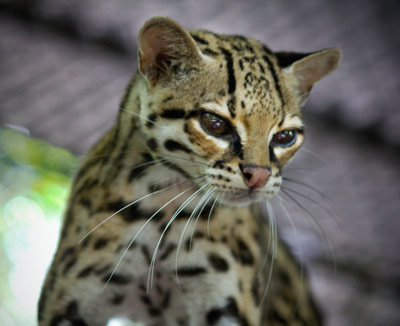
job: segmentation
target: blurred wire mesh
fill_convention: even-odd
[[[396,1],[355,0],[293,2],[289,1],[172,1],[84,0],[76,1],[46,0],[36,1],[18,0],[2,1],[0,19],[0,124],[20,130],[78,154],[82,153],[113,123],[122,92],[135,69],[136,33],[146,19],[155,15],[168,15],[189,28],[204,28],[218,32],[248,35],[267,43],[272,49],[310,51],[333,46],[343,49],[343,62],[339,70],[316,86],[305,109],[307,128],[307,143],[286,173],[295,180],[312,185],[332,199],[333,203],[303,185],[287,183],[287,187],[302,194],[294,196],[317,220],[330,240],[336,256],[337,272],[333,271],[330,255],[319,231],[309,220],[306,213],[288,197],[282,194],[291,216],[296,222],[300,244],[306,264],[311,264],[313,286],[327,315],[328,325],[399,325],[400,258],[399,249],[400,175],[399,170],[400,120],[399,100],[400,76],[397,62],[400,45],[399,6]],[[282,233],[297,251],[295,237],[279,205],[275,203]],[[51,170],[58,168],[48,163],[49,155],[39,162]],[[5,190],[3,207],[16,196],[7,196]],[[328,216],[333,210],[340,227]],[[314,202],[330,206],[328,213]],[[29,145],[20,151],[27,153],[34,151]],[[28,174],[19,174],[21,179],[31,180]],[[2,136],[6,143],[15,136]],[[2,165],[2,172],[11,170]]]

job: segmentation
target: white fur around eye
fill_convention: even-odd
[[[300,129],[304,127],[304,125],[302,121],[299,116],[293,116],[295,117],[286,118],[283,124],[280,129],[282,130],[287,129]]]
[[[236,125],[236,129],[241,140],[242,145],[246,143],[247,139],[247,135],[246,130],[244,126],[241,121],[238,121]]]
[[[279,160],[279,157],[287,151],[287,148],[278,146],[274,146],[273,149],[274,154]]]
[[[202,108],[203,108],[206,110],[208,110],[213,113],[217,114],[223,117],[224,118],[229,117],[230,115],[228,107],[225,105],[221,106],[216,104],[217,103],[209,102],[211,103],[206,103],[202,104]]]

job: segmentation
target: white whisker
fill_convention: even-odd
[[[184,229],[182,230],[180,238],[178,242],[177,250],[175,260],[175,264],[176,276],[178,287],[180,287],[179,279],[177,271],[178,269],[178,258],[182,242],[187,229],[190,224],[191,221],[197,210],[197,209],[206,195],[206,194],[210,189],[203,195],[203,196],[197,204],[193,210],[186,223],[185,224]]]
[[[196,226],[199,219],[203,211],[212,195],[216,188],[217,187],[213,187],[206,192],[202,199],[204,203],[202,207],[197,215],[197,216],[194,223],[193,228],[191,233],[189,247],[191,251],[192,245],[192,241]],[[204,197],[204,201],[203,199]]]
[[[169,189],[192,181],[192,180],[204,177],[204,175],[203,175],[190,180],[186,180],[167,187],[146,195],[138,199],[137,199],[123,207],[108,217],[93,228],[84,236],[77,242],[80,243],[92,233],[101,226],[113,217],[126,209],[139,202],[151,196]]]
[[[139,114],[132,111],[130,111],[122,107],[120,107],[120,111],[121,110],[128,113],[139,117],[144,120],[153,124],[155,124],[155,122]]]
[[[337,220],[335,215],[331,212],[330,213],[329,209],[317,201],[295,190],[287,187],[288,186],[283,187],[282,185],[282,189],[289,191],[299,196],[304,198],[313,203],[319,207],[326,213],[336,221]]]
[[[328,252],[331,258],[333,266],[334,271],[336,272],[336,260],[333,248],[333,246],[330,240],[320,225],[314,217],[310,214],[308,210],[295,199],[289,192],[282,188],[282,192],[294,203],[300,208],[303,210],[306,215],[318,230],[323,238],[326,249]]]
[[[107,281],[103,289],[104,290],[109,283],[116,271],[126,254],[138,236],[141,232],[151,221],[158,213],[168,205],[181,196],[189,190],[196,186],[192,184],[192,186],[186,189],[179,194],[177,195],[167,202],[162,206],[152,215],[148,218],[148,219],[137,232],[133,238],[132,238],[127,247],[121,256],[110,276]]]
[[[149,270],[147,289],[147,293],[149,291],[152,286],[154,267],[156,257],[158,249],[165,234],[169,227],[180,213],[197,195],[199,193],[206,187],[209,185],[207,184],[206,184],[201,187],[186,200],[185,201],[177,210],[171,218],[165,227],[158,241],[154,250]]]
[[[325,160],[326,159],[321,158],[321,155],[314,152],[308,149],[303,146],[299,150],[309,154],[310,155],[317,159],[323,163],[328,164],[326,163],[330,163]]]
[[[277,197],[279,205],[280,203],[281,208],[284,212],[289,222],[294,233],[295,239],[296,241],[299,258],[300,268],[300,277],[303,282],[304,279],[303,256],[301,250],[298,236],[297,231],[292,219],[289,214],[285,206],[284,205],[284,201],[278,194]],[[298,308],[302,296],[299,293],[296,305]],[[302,287],[303,291],[305,291],[304,287],[303,289]]]
[[[213,210],[218,200],[218,199],[221,195],[222,194],[218,194],[215,199],[210,210],[207,221],[207,228],[208,238],[210,241],[210,221]]]
[[[136,169],[147,166],[152,165],[154,165],[158,163],[162,163],[168,161],[164,159],[158,159],[156,160],[148,161],[141,164],[135,166],[131,168],[127,168],[126,170],[120,172],[120,176],[122,176],[125,174],[126,174],[130,173]],[[141,174],[142,174],[145,172],[143,171]],[[114,182],[115,182],[118,180],[116,179]]]
[[[190,159],[181,157],[179,156],[170,154],[162,153],[162,156],[165,156],[175,158],[186,161],[200,165],[208,167],[212,166],[210,164],[202,163],[204,162],[199,162],[195,160]]]
[[[269,201],[266,202],[267,205],[268,217],[270,225],[271,232],[271,252],[268,250],[267,256],[270,253],[271,258],[270,269],[268,274],[267,283],[259,306],[261,307],[265,299],[269,289],[271,283],[274,265],[274,262],[276,258],[277,252],[277,230],[276,226],[275,219],[272,207]]]
[[[292,218],[291,218],[289,213],[284,205],[284,200],[278,195],[275,197],[277,198],[281,208],[284,213],[284,214],[289,222],[294,233],[295,238],[298,252],[300,265],[301,271],[301,278],[303,278],[304,271],[303,270],[303,257],[302,252],[300,247],[299,238],[297,232],[296,226],[295,226]]]

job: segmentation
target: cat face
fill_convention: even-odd
[[[340,54],[337,50],[328,50],[309,55],[274,53],[257,41],[237,36],[225,36],[202,31],[195,31],[190,34],[174,22],[165,18],[156,18],[147,22],[139,34],[139,65],[142,87],[139,112],[141,127],[147,146],[154,157],[162,159],[184,177],[192,179],[199,186],[208,184],[221,202],[234,205],[241,205],[268,199],[279,191],[282,180],[281,171],[300,147],[304,139],[300,107],[314,83],[337,66]]]

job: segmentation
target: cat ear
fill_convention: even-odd
[[[341,57],[341,52],[337,49],[328,49],[312,53],[303,53],[277,52],[276,55],[278,61],[278,65],[282,68],[284,73],[288,76],[289,81],[292,85],[297,90],[301,100],[304,100],[308,95],[313,85],[322,78],[330,73],[338,67]]]
[[[139,69],[143,76],[154,85],[160,79],[171,78],[175,73],[184,71],[196,64],[200,59],[200,55],[194,41],[191,37],[188,32],[183,29],[180,25],[170,18],[164,17],[154,17],[145,22],[138,35],[138,53]]]

